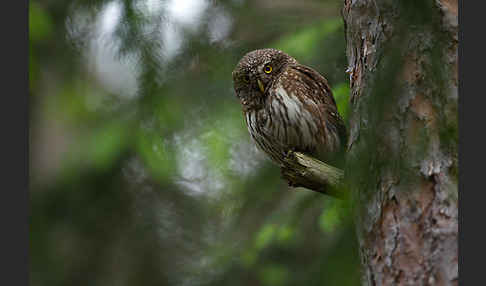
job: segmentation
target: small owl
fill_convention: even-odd
[[[334,98],[326,79],[313,69],[298,63],[295,59],[283,52],[275,49],[260,49],[248,53],[239,61],[232,74],[235,92],[241,103],[249,133],[259,148],[267,154],[273,161],[281,166],[285,165],[284,159],[289,150],[306,153],[327,162],[333,162],[337,154],[344,150],[347,138],[345,125],[338,112]]]

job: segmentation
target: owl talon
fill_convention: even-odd
[[[284,156],[289,159],[293,157],[293,153],[295,153],[296,152],[294,148],[292,148],[284,152]]]

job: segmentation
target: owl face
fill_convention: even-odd
[[[265,97],[268,89],[279,76],[287,65],[293,63],[297,63],[296,60],[283,52],[275,49],[260,49],[248,53],[239,61],[232,74],[234,87],[236,94],[243,106],[244,110],[252,109],[256,109],[262,106]]]

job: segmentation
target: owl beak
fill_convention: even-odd
[[[257,79],[257,81],[259,88],[262,93],[264,93],[264,86],[260,79]]]

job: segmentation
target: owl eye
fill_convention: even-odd
[[[243,81],[246,83],[249,83],[250,79],[248,75],[246,75],[243,77]]]
[[[264,72],[268,74],[272,72],[272,67],[270,65],[266,65],[264,68]]]

